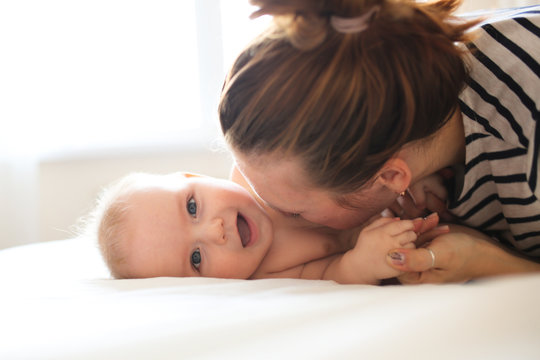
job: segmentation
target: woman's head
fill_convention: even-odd
[[[460,0],[447,0],[428,3],[395,0],[299,1],[252,1],[261,8],[257,14],[272,14],[276,20],[273,28],[261,36],[242,52],[233,66],[224,85],[219,111],[222,130],[232,150],[249,158],[260,155],[274,154],[279,158],[296,159],[312,187],[326,190],[337,195],[345,195],[357,191],[368,184],[388,161],[406,144],[429,137],[443,125],[457,105],[457,99],[467,74],[461,51],[455,44],[466,39],[464,32],[474,23],[457,22],[451,15]],[[332,15],[341,18],[359,17],[375,8],[367,28],[361,32],[341,33],[331,26]]]
[[[320,224],[337,229],[347,229],[355,227],[363,223],[375,214],[381,212],[386,206],[380,208],[380,203],[385,203],[385,199],[392,201],[396,196],[391,192],[382,192],[379,181],[365,189],[344,196],[327,189],[323,189],[313,186],[298,160],[280,157],[273,154],[268,155],[246,156],[240,153],[235,153],[236,161],[235,166],[266,205],[288,217],[303,218],[313,223]]]

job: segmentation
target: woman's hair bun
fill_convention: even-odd
[[[282,36],[288,39],[292,45],[301,50],[308,50],[317,46],[323,42],[327,35],[329,23],[328,10],[324,8],[326,1],[322,0],[251,0],[250,3],[260,8],[250,16],[254,18],[265,15],[273,16],[275,29],[274,30],[276,36]]]

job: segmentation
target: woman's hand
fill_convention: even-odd
[[[378,280],[399,276],[401,272],[390,266],[384,260],[389,250],[398,247],[402,249],[415,249],[415,242],[424,234],[432,237],[449,231],[448,226],[437,227],[439,219],[435,212],[428,217],[409,220],[401,220],[397,218],[389,218],[381,217],[373,218],[358,234],[355,246],[343,256],[342,263],[347,264],[340,268],[340,277],[347,278],[347,282],[358,283],[374,283]]]
[[[394,202],[383,214],[388,217],[397,216],[403,219],[411,219],[424,216],[429,213],[437,212],[443,221],[449,222],[453,220],[452,215],[448,212],[446,203],[447,197],[447,190],[445,185],[445,181],[450,175],[441,171],[421,179],[410,186],[405,193],[397,198]]]
[[[402,284],[465,282],[472,279],[490,276],[540,271],[540,264],[524,259],[505,250],[486,235],[472,229],[457,225],[451,225],[449,234],[433,234],[428,232],[419,238],[417,249],[396,249],[389,252],[387,258],[389,265],[400,271],[407,272],[398,278]]]

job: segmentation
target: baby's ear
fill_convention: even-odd
[[[198,174],[196,174],[188,172],[180,172],[181,175],[187,178],[200,177],[202,177],[202,175]]]

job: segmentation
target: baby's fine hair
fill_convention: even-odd
[[[131,194],[147,182],[150,183],[156,175],[143,173],[132,173],[123,177],[102,190],[97,199],[95,207],[86,220],[84,234],[96,237],[100,252],[111,274],[111,276],[118,279],[132,277],[125,270],[125,266],[129,252],[126,246],[125,231],[124,226],[129,209],[128,201]]]
[[[465,47],[458,44],[469,40],[468,30],[480,20],[464,21],[452,15],[462,0],[443,0],[421,3],[410,0],[251,0],[259,9],[253,16],[268,14],[274,17],[273,25],[246,48],[237,58],[224,83],[219,108],[221,127],[227,141],[232,149],[246,155],[272,154],[277,156],[298,157],[313,185],[344,194],[358,189],[368,182],[376,173],[404,144],[429,137],[444,125],[458,105],[458,98],[467,78],[467,66],[464,60]],[[332,27],[332,18],[348,18],[359,17],[373,12],[365,30],[347,33]]]

